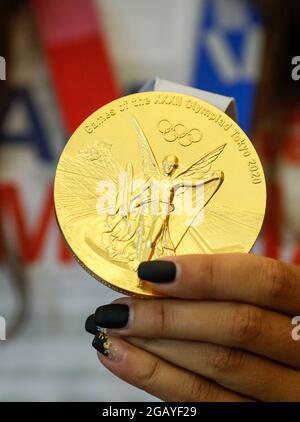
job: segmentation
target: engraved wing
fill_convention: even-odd
[[[197,159],[184,168],[179,170],[175,175],[174,180],[175,193],[173,201],[174,207],[174,212],[170,218],[170,230],[173,243],[176,249],[185,237],[190,237],[191,228],[200,224],[207,206],[218,190],[221,186],[224,180],[224,173],[220,170],[212,170],[212,165],[224,150],[226,143],[219,146],[202,157]],[[193,205],[189,200],[190,207],[186,211],[186,198],[184,195],[188,190],[192,196],[194,192],[196,195],[200,194],[200,200]],[[176,213],[176,209],[181,210],[185,209],[185,213],[179,212]]]
[[[182,179],[197,178],[197,179],[211,170],[212,163],[220,156],[224,149],[227,144],[223,144],[199,159],[196,160],[183,169],[178,171],[174,177],[174,179]]]
[[[143,172],[146,179],[149,179],[150,177],[157,178],[160,176],[160,170],[157,162],[148,140],[141,126],[134,115],[132,117],[132,121],[134,129],[137,135],[138,140],[138,144],[142,158],[142,162]]]
[[[258,229],[261,225],[263,218],[263,213],[255,212],[240,208],[230,206],[213,201],[205,207],[203,224],[198,228],[191,226],[184,237],[179,240],[176,236],[176,222],[171,223],[170,231],[175,237],[174,241],[176,246],[176,254],[186,254],[195,253],[195,249],[202,253],[246,252],[252,245],[257,235]],[[243,238],[243,244],[240,243]]]
[[[177,186],[173,200],[174,206],[174,210],[182,209],[182,201],[186,200],[182,196],[189,190],[191,194],[192,191],[201,193],[201,189],[203,188],[203,195],[201,195],[202,200],[200,200],[198,205],[189,210],[189,217],[185,216],[171,215],[170,222],[171,226],[177,219],[177,228],[173,237],[173,241],[174,245],[178,245],[182,238],[187,234],[189,227],[201,218],[201,213],[221,186],[224,180],[224,173],[220,170],[211,170],[213,164],[224,150],[226,144],[223,144],[213,150],[199,159],[199,158],[177,173],[174,178],[174,186]]]

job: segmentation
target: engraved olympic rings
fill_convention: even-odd
[[[166,119],[161,119],[158,123],[157,127],[159,131],[163,136],[165,141],[169,142],[173,142],[178,140],[180,145],[184,146],[188,146],[194,143],[200,142],[203,136],[202,131],[196,128],[191,128],[193,129],[188,130],[185,125],[179,123],[174,126],[170,121]]]

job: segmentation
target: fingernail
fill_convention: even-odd
[[[94,313],[87,318],[87,319],[85,323],[85,329],[88,333],[96,335],[100,330],[100,327],[96,325],[95,320],[95,318]]]
[[[139,264],[138,270],[138,274],[139,278],[148,281],[155,283],[165,283],[174,282],[176,275],[176,265],[174,262],[165,260],[155,260],[151,261],[146,261]]]
[[[115,362],[119,362],[122,360],[123,354],[122,348],[120,344],[117,339],[112,337],[108,337],[106,329],[101,329],[100,331],[95,337],[92,343],[92,346],[100,353],[105,356],[110,360],[114,361]]]
[[[96,311],[95,314],[95,323],[100,326],[106,328],[114,329],[123,328],[127,325],[129,318],[129,306],[125,304],[110,304],[99,307]]]

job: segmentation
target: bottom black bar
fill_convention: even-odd
[[[134,421],[140,418],[151,417],[186,417],[199,420],[198,418],[223,418],[229,417],[232,419],[247,417],[270,417],[273,415],[277,417],[294,418],[300,416],[300,403],[163,403],[159,402],[141,403],[122,402],[80,403],[52,403],[48,402],[44,403],[0,403],[0,410],[1,414],[9,413],[12,416],[25,416],[31,420],[35,417],[41,422],[43,418],[56,417],[68,419],[73,416],[76,417],[93,418],[93,422],[99,418],[119,417]]]

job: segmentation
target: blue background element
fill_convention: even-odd
[[[236,80],[229,81],[222,77],[222,69],[217,69],[210,50],[206,43],[208,33],[214,31],[223,39],[230,51],[236,63],[242,66],[244,61],[245,49],[245,42],[248,32],[257,28],[262,28],[260,17],[255,9],[247,0],[239,0],[244,10],[247,19],[246,24],[240,27],[226,28],[219,22],[217,10],[218,4],[218,0],[206,0],[202,10],[199,34],[197,42],[195,64],[193,79],[193,86],[206,90],[236,98],[238,111],[238,120],[240,125],[246,133],[250,134],[252,115],[256,90],[256,81],[244,75],[239,75]],[[235,9],[236,2],[227,0],[228,6],[232,8],[232,13],[235,13]]]

